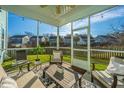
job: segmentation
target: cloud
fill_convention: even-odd
[[[101,12],[95,15],[91,16],[91,20],[90,18],[91,21],[91,24],[95,23],[100,22],[106,21],[111,19],[124,16],[124,6],[119,6],[115,7],[111,9]],[[79,27],[88,25],[88,18],[84,19],[82,19],[75,22],[74,23],[74,27]]]
[[[105,21],[116,18],[120,17],[124,17],[124,6],[117,6],[117,7],[104,11],[92,16],[91,17],[91,24],[92,24]],[[88,18],[84,19],[83,19],[75,21],[73,25],[74,28],[77,28],[88,25]],[[64,35],[63,36],[71,33],[70,28],[70,24],[65,24],[67,25],[62,26],[60,30],[60,35]],[[76,31],[75,33],[81,34],[85,34],[87,32],[83,31],[78,31],[80,32]]]
[[[91,16],[91,23],[101,22],[104,21],[109,20],[115,18],[124,16],[124,6],[118,6],[120,7],[116,7],[110,10],[105,11],[97,14],[93,16]]]
[[[64,36],[68,34],[71,34],[71,24],[69,23],[65,25],[61,27],[60,26],[60,30],[59,34],[62,36]]]

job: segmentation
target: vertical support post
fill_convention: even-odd
[[[37,19],[37,48],[39,45],[39,21]],[[37,52],[37,60],[38,58],[38,50]]]
[[[0,55],[2,51],[2,26],[0,22]]]
[[[87,41],[88,45],[87,47],[88,51],[88,56],[87,54],[88,58],[88,68],[89,66],[88,70],[90,71],[91,70],[90,67],[90,40],[91,42],[90,37],[90,15],[88,18],[88,43]]]
[[[4,50],[6,50],[8,46],[8,12],[6,12],[6,20],[4,32]]]
[[[71,65],[73,61],[73,22],[71,22]]]
[[[57,50],[59,50],[59,26],[57,26]]]
[[[39,21],[37,21],[37,48],[39,45]]]

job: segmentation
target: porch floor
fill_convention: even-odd
[[[31,69],[31,71],[33,71],[37,75],[40,77],[43,75],[43,70],[45,67],[49,66],[49,63],[48,62],[41,65],[41,68],[38,68],[38,69],[35,68],[34,67],[29,68]],[[7,72],[8,76],[9,76],[15,79],[19,78],[17,77],[18,71],[9,71],[9,72]],[[91,79],[90,73],[87,72],[83,75],[83,79],[86,79],[86,80],[90,81]],[[71,64],[66,62],[63,62],[62,66],[66,68],[70,68],[71,67]],[[23,70],[24,72],[20,74],[20,76],[23,74],[27,72],[27,69],[24,68]],[[74,86],[74,88],[79,88],[79,86],[77,85]],[[94,85],[97,85],[97,87],[99,87],[98,84],[94,84]],[[83,82],[83,80],[82,81]],[[41,80],[42,81],[42,80]],[[82,84],[83,84],[83,83]],[[83,86],[83,85],[82,85]]]

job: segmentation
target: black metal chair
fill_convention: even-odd
[[[17,50],[16,53],[16,61],[25,60],[27,60],[27,54],[26,50]]]
[[[22,67],[27,66],[27,70],[30,71],[30,63],[27,59],[27,54],[26,50],[17,50],[16,53],[16,61],[14,62],[17,62],[13,65],[16,66],[19,68],[19,73],[16,75],[21,75],[19,74],[23,72]]]

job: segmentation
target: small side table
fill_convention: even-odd
[[[27,66],[27,71],[30,71],[30,65],[31,63],[26,60],[18,60],[20,61],[16,61],[16,63],[11,65],[14,67],[18,67],[19,69],[19,73],[18,71],[17,76],[20,76],[23,72],[23,68],[22,70],[23,66],[27,65],[26,68]]]
[[[38,68],[41,69],[41,62],[40,61],[36,61],[34,62],[36,70],[35,68],[35,70],[38,71]]]

